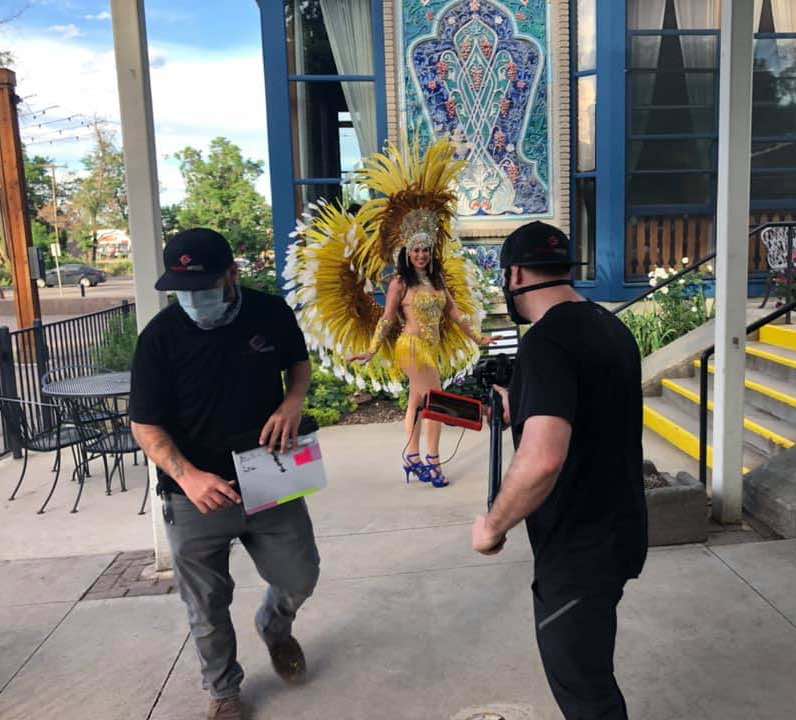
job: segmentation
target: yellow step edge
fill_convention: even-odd
[[[745,378],[745,387],[789,406],[796,407],[796,397],[772,388],[766,385]],[[709,365],[708,370],[710,374],[715,374],[715,366]],[[701,365],[700,360],[694,360],[694,367],[699,369]]]
[[[746,346],[746,353],[756,357],[770,361],[796,370],[796,360],[784,357],[773,352],[754,347]]]
[[[775,325],[767,325],[760,329],[759,337],[761,342],[792,351],[796,351],[796,330],[789,326]]]
[[[644,425],[656,433],[683,452],[698,461],[699,457],[699,439],[693,434],[686,430],[670,419],[645,404],[643,409]],[[708,444],[707,451],[707,467],[712,469],[713,461],[713,448]],[[749,468],[743,467],[741,472],[745,475],[750,472]]]
[[[785,449],[789,449],[796,445],[793,441],[781,435],[750,419],[745,417],[743,423],[745,429],[762,437]],[[699,395],[691,390],[682,386],[675,381],[670,379],[663,379],[662,385],[685,398],[697,406],[699,406]],[[709,411],[714,412],[714,402],[709,400],[708,405]]]

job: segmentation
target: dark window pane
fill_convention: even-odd
[[[374,88],[371,82],[341,83],[293,82],[290,87],[292,108],[291,116],[293,125],[294,175],[298,179],[338,177],[358,163],[361,157],[377,150],[377,137]],[[348,96],[363,110],[359,113],[351,111],[347,103]],[[353,95],[346,95],[346,91],[354,91]]]
[[[717,67],[718,59],[718,37],[712,36],[680,36],[676,38],[657,36],[635,36],[631,38],[631,67],[637,69],[665,69],[669,68],[702,69],[713,69]],[[662,51],[669,43],[679,43],[679,47],[672,45],[667,53]]]
[[[632,175],[629,179],[629,201],[632,206],[647,205],[683,205],[687,204],[706,205],[710,203],[715,193],[715,176],[708,173],[700,174],[673,174],[659,175]]]
[[[710,170],[715,168],[714,142],[710,140],[698,140],[656,141],[634,141],[630,143],[630,171],[649,170],[678,170],[701,169]]]
[[[323,185],[297,185],[295,189],[296,205],[297,212],[299,215],[306,210],[309,203],[316,203],[320,198],[330,202],[338,199],[342,199],[342,184],[325,184]]]
[[[577,36],[576,40],[577,50],[577,70],[582,71],[596,68],[596,0],[577,0]]]
[[[796,169],[796,142],[783,142],[774,141],[770,142],[758,142],[752,144],[752,169],[777,168],[792,168]]]
[[[784,39],[762,38],[755,40],[754,55],[754,67],[756,71],[768,72],[777,77],[796,77],[796,39]]]
[[[596,275],[596,184],[593,178],[576,179],[575,213],[576,239],[576,259],[588,265],[576,267],[576,279],[583,280],[593,280]]]
[[[753,105],[752,118],[752,136],[761,137],[784,135],[791,135],[796,133],[796,94],[793,102],[771,102],[755,101]]]
[[[577,83],[578,88],[577,107],[577,170],[581,172],[593,171],[596,166],[596,102],[597,80],[596,76],[579,77]]]
[[[370,40],[370,0],[350,0],[345,11],[351,16],[324,18],[320,0],[284,0],[289,73],[294,74],[369,74],[373,72],[372,47]],[[350,36],[352,27],[356,36]],[[350,48],[356,48],[357,52],[350,52]]]
[[[631,115],[631,133],[635,134],[656,133],[679,134],[698,133],[716,133],[716,116],[714,107],[705,107],[699,108],[686,106],[679,108],[667,107],[648,110],[634,110]]]
[[[779,173],[767,174],[753,174],[751,182],[751,197],[752,201],[779,200],[785,200],[791,202],[796,198],[796,173]]]
[[[711,71],[707,72],[663,71],[656,72],[642,71],[633,71],[631,78],[631,92],[632,108],[637,109],[664,106],[714,106],[716,101],[716,92],[715,73]]]

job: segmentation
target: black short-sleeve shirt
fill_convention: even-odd
[[[240,313],[230,325],[211,330],[201,330],[175,302],[159,313],[146,327],[139,338],[133,362],[129,418],[134,422],[160,426],[167,431],[186,458],[197,467],[230,480],[237,478],[230,451],[238,438],[256,433],[284,399],[282,371],[308,358],[305,342],[292,311],[282,298],[243,288]],[[159,492],[182,492],[176,482],[159,468]]]
[[[589,588],[639,575],[647,554],[647,517],[642,471],[642,403],[640,357],[636,341],[623,323],[602,307],[590,302],[568,302],[554,306],[522,338],[510,389],[511,421],[515,447],[519,445],[525,420],[534,416],[563,417],[573,427],[569,453],[553,490],[538,510],[527,517],[526,524],[534,553],[536,579],[544,583]]]

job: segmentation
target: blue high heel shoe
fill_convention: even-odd
[[[405,462],[403,468],[406,474],[406,483],[410,483],[410,474],[414,474],[420,482],[430,482],[429,469],[420,459],[419,453],[411,453],[403,457]],[[417,458],[416,461],[411,458]]]
[[[441,464],[433,461],[439,459],[439,455],[426,455],[426,466],[429,480],[435,488],[441,488],[446,487],[450,484],[441,470]]]

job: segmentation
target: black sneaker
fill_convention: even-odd
[[[281,679],[287,683],[296,685],[301,684],[306,680],[306,660],[300,644],[292,635],[283,640],[274,641],[266,638],[258,623],[255,623],[258,633],[268,649],[274,669]]]

